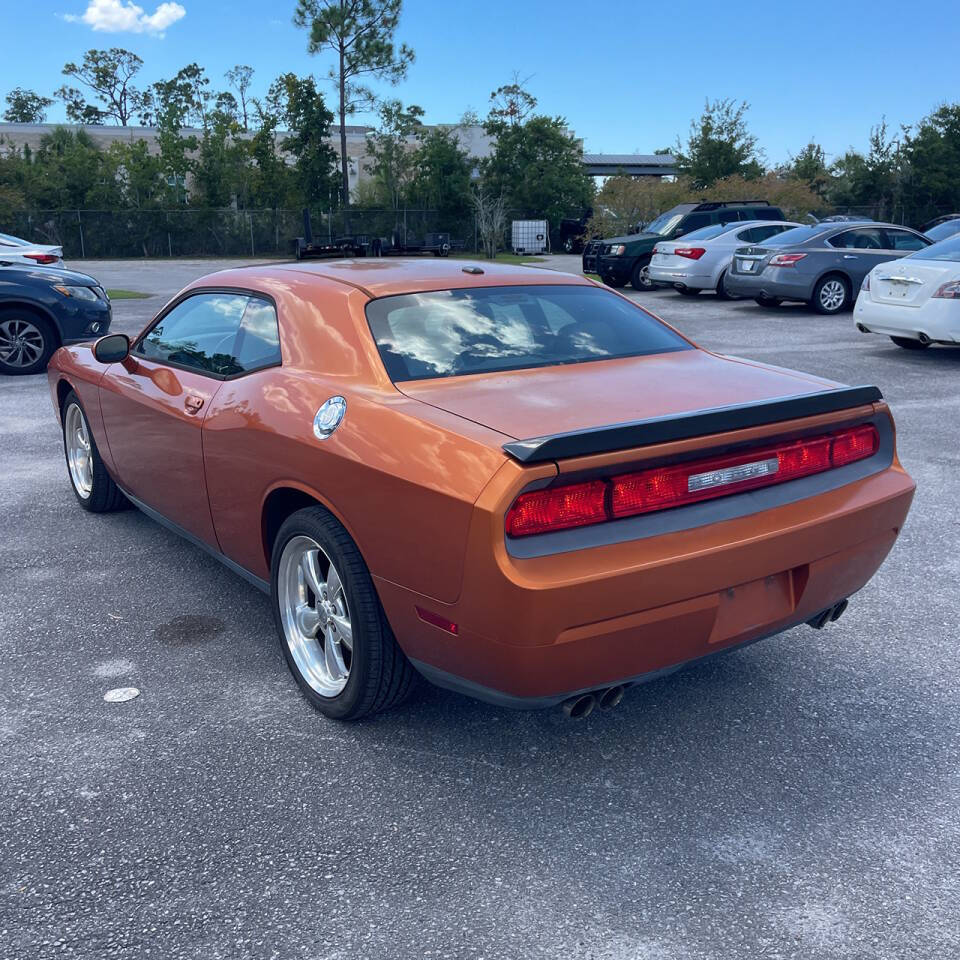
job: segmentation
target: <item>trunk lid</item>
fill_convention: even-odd
[[[607,360],[543,368],[399,383],[398,388],[407,396],[495,430],[509,438],[519,440],[707,409],[818,392],[838,386],[835,382],[743,360],[726,358],[696,348],[642,357]]]
[[[919,261],[908,258],[891,262],[878,267],[870,276],[870,298],[873,302],[910,307],[918,307],[924,304],[942,284],[956,278],[959,274],[957,263],[941,262],[929,260]]]

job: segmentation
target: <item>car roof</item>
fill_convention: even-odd
[[[568,284],[594,285],[585,277],[532,267],[477,261],[453,260],[445,258],[360,258],[354,259],[307,261],[260,265],[240,268],[245,277],[255,276],[267,280],[282,280],[291,273],[313,277],[318,281],[343,284],[359,289],[373,298],[401,294],[452,289],[504,285]],[[197,285],[208,285],[214,274],[200,280]],[[479,268],[480,273],[468,272]]]

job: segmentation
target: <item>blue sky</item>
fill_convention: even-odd
[[[732,97],[750,103],[749,123],[771,163],[781,162],[814,137],[833,156],[852,146],[864,150],[871,125],[885,115],[890,126],[914,122],[942,102],[960,100],[955,31],[946,28],[959,13],[956,1],[934,0],[920,8],[884,0],[810,0],[795,4],[747,0],[718,3],[671,2],[660,5],[590,0],[405,0],[399,38],[413,47],[418,57],[407,80],[391,94],[425,107],[427,122],[455,122],[469,106],[484,114],[490,91],[520,71],[546,113],[563,115],[591,152],[648,152],[673,143],[700,111],[705,98]],[[4,54],[0,65],[0,97],[19,84],[49,94],[62,82],[61,65],[92,47],[123,46],[143,57],[146,83],[169,76],[190,60],[201,63],[216,84],[231,65],[244,62],[256,68],[255,86],[261,92],[279,72],[325,73],[330,61],[306,54],[306,34],[291,24],[294,0],[166,0],[137,0],[46,0],[38,4],[1,0]],[[64,119],[59,105],[49,112],[49,120]],[[121,28],[115,32],[93,29],[93,23]]]

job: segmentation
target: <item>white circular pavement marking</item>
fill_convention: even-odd
[[[104,701],[112,703],[126,702],[137,698],[140,694],[139,689],[134,687],[122,687],[109,690],[103,697]]]

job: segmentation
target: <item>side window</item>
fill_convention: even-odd
[[[280,362],[279,340],[276,313],[273,305],[262,299],[241,294],[221,293],[204,293],[191,296],[176,306],[157,323],[137,346],[134,352],[147,359],[190,367],[218,377],[231,376]]]
[[[754,243],[760,243],[772,236],[784,231],[783,228],[777,225],[765,225],[752,228],[740,233],[741,238],[747,235],[747,242]]]
[[[710,215],[706,213],[696,213],[685,216],[680,225],[681,233],[678,235],[684,235],[696,229],[709,225],[711,221]]]
[[[723,224],[734,222],[743,219],[739,210],[726,208],[721,208],[719,211],[719,222]]]
[[[886,249],[912,251],[923,249],[928,245],[922,238],[907,231],[887,228],[885,232],[887,238]]]
[[[277,315],[273,303],[251,296],[244,312],[237,339],[233,358],[236,364],[245,372],[280,364],[281,360]]]
[[[843,232],[839,235],[832,238],[827,242],[833,247],[843,249],[885,249],[885,240],[881,230],[876,228],[860,228]]]

